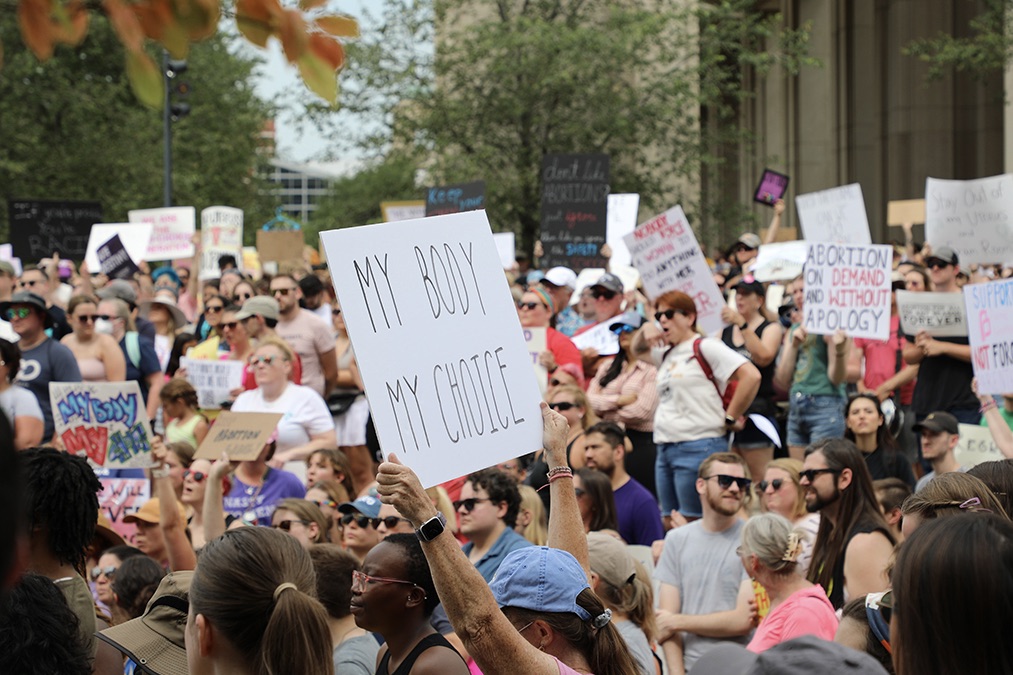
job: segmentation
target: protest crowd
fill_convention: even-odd
[[[1013,522],[1013,356],[1005,327],[1013,327],[1013,259],[969,263],[947,242],[915,242],[909,222],[896,244],[776,239],[786,203],[772,199],[773,219],[764,237],[746,232],[725,249],[705,257],[678,208],[631,232],[632,264],[617,264],[608,245],[594,268],[544,263],[521,254],[502,273],[516,313],[496,317],[522,331],[542,399],[536,403],[508,384],[504,353],[468,346],[468,333],[447,338],[476,357],[436,366],[437,424],[409,416],[422,390],[368,387],[367,341],[410,311],[401,303],[350,314],[360,290],[341,285],[333,256],[250,270],[239,255],[216,255],[209,273],[198,234],[192,258],[137,263],[127,274],[52,257],[16,265],[0,259],[0,498],[7,516],[0,530],[0,673],[404,675],[430,673],[654,675],[759,673],[1013,673]],[[536,425],[541,449],[500,447],[498,463],[423,488],[426,457],[413,449],[438,434],[495,444],[523,423]],[[423,311],[494,313],[493,293],[478,281],[467,247],[447,244],[445,258],[419,259],[436,295],[438,263],[458,283]],[[655,236],[669,259],[694,260],[690,286],[659,282],[661,267],[636,246]],[[404,365],[424,358],[409,343],[384,359]],[[378,415],[396,403],[409,415],[384,428]],[[367,267],[370,291],[384,293],[383,275]]]

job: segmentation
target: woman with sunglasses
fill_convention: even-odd
[[[820,516],[818,512],[808,513],[805,502],[805,494],[800,482],[803,465],[799,460],[788,458],[778,458],[767,463],[762,474],[763,478],[756,486],[756,490],[759,495],[760,507],[763,512],[774,513],[787,519],[793,526],[806,534],[797,563],[803,574],[807,573],[812,555],[812,549],[819,527]]]
[[[338,510],[339,505],[350,500],[350,496],[343,484],[333,479],[325,479],[314,482],[307,491],[305,498],[317,506],[327,519],[329,524],[327,535],[328,541],[339,545],[343,539],[343,527],[341,523],[341,514]]]
[[[6,415],[14,430],[13,446],[17,451],[37,446],[42,442],[44,431],[44,416],[36,396],[30,391],[13,383],[20,369],[21,351],[16,343],[0,338],[0,408]]]
[[[195,334],[202,340],[186,355],[190,358],[203,359],[217,359],[220,351],[227,350],[226,345],[222,342],[221,323],[225,307],[229,304],[225,298],[216,292],[212,293],[206,292],[204,298],[204,311],[198,319],[195,329]]]
[[[902,480],[914,491],[916,480],[908,459],[900,450],[896,440],[890,432],[878,398],[875,393],[861,393],[852,396],[847,404],[845,415],[847,429],[843,437],[854,442],[864,457],[872,479],[897,478]]]
[[[94,596],[96,600],[111,611],[115,601],[112,588],[112,581],[121,564],[126,560],[132,557],[146,555],[140,550],[132,546],[122,545],[112,547],[104,551],[97,561],[97,565],[90,570],[90,576],[94,589]]]
[[[288,462],[299,462],[298,468],[302,471],[305,459],[316,450],[337,446],[333,419],[323,399],[311,388],[291,383],[290,376],[294,354],[285,342],[277,338],[269,338],[259,343],[249,361],[254,371],[257,388],[240,394],[230,409],[235,412],[272,412],[284,414],[278,426],[277,449],[271,464],[279,468]]]
[[[272,516],[272,527],[281,530],[297,540],[304,549],[309,549],[315,544],[328,542],[327,535],[329,528],[328,520],[317,506],[308,500],[290,498],[284,500],[278,504]]]
[[[555,312],[554,303],[549,293],[541,287],[532,287],[525,292],[517,305],[520,322],[523,328],[544,328],[546,332],[546,351],[539,355],[539,363],[551,374],[559,365],[572,363],[582,367],[581,353],[570,339],[550,326],[550,321]]]
[[[696,483],[701,462],[711,454],[727,450],[729,431],[741,432],[745,424],[744,415],[759,389],[761,377],[757,368],[744,357],[714,338],[701,338],[696,328],[697,312],[694,300],[688,295],[679,291],[670,291],[656,299],[655,323],[649,322],[636,335],[633,350],[641,358],[655,363],[658,367],[657,388],[659,400],[654,422],[654,439],[658,446],[655,483],[662,513],[669,514],[675,510],[688,519],[699,519],[702,514]],[[727,406],[722,399],[732,381],[737,385]]]
[[[78,363],[83,382],[117,382],[124,381],[126,374],[126,359],[115,340],[109,335],[96,332],[95,327],[98,311],[98,301],[90,296],[78,295],[71,298],[67,307],[67,315],[73,332],[63,337],[60,342],[71,350]]]
[[[241,307],[244,302],[256,295],[255,287],[248,281],[244,280],[241,281],[234,287],[231,298],[232,303]]]
[[[189,521],[189,530],[191,542],[195,552],[203,547],[207,540],[204,524],[204,501],[211,475],[212,463],[205,459],[195,459],[183,473],[183,488],[180,502],[186,506],[192,515]],[[226,491],[226,486],[222,485],[221,492]]]
[[[585,463],[585,446],[586,440],[585,431],[599,420],[589,404],[586,393],[576,385],[560,385],[553,388],[546,396],[549,407],[562,415],[568,423],[567,442],[566,446],[569,465],[572,468],[582,468]],[[549,483],[547,473],[549,468],[543,449],[536,452],[533,462],[529,467],[525,483],[538,490],[546,509],[550,509],[548,490],[540,489]]]
[[[338,510],[341,514],[340,519],[343,529],[342,546],[360,560],[364,560],[369,552],[383,539],[375,527],[374,521],[379,517],[380,502],[377,498],[370,496],[365,496],[339,505]]]
[[[615,357],[603,361],[588,388],[587,397],[593,409],[600,419],[622,424],[633,447],[632,452],[626,455],[626,469],[632,477],[646,487],[651,493],[655,494],[655,464],[657,447],[653,438],[653,421],[658,402],[656,386],[657,368],[639,359],[632,349],[634,332],[640,328],[644,320],[637,313],[627,313],[622,316],[622,320],[609,326],[610,331],[617,335],[620,349]]]

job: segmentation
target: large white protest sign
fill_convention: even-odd
[[[934,337],[962,337],[968,335],[964,298],[961,293],[914,292],[899,290],[896,292],[897,306],[902,332],[912,337],[923,330]]]
[[[524,339],[528,350],[539,387],[540,391],[544,394],[548,385],[548,373],[545,367],[539,364],[539,355],[547,350],[547,332],[545,328],[533,327],[523,328]]]
[[[151,434],[144,400],[137,381],[108,383],[52,382],[48,385],[55,427],[55,435],[59,436],[67,452],[84,456],[95,466],[109,468],[151,467]]]
[[[133,210],[128,212],[129,223],[143,223],[152,225],[153,229],[146,253],[141,260],[170,260],[184,258],[192,258],[194,254],[193,236],[196,230],[196,212],[194,207],[169,207],[165,208]]]
[[[951,247],[958,253],[960,265],[965,267],[972,263],[1005,263],[1013,258],[1013,174],[1005,174],[997,176],[967,181],[946,180],[926,178],[926,218],[925,223],[926,239],[934,249],[944,245]]]
[[[959,427],[959,438],[958,443],[954,450],[954,457],[962,467],[969,468],[984,462],[1002,460],[1006,459],[995,443],[988,428],[977,425],[961,423]]]
[[[493,234],[494,240],[500,260],[503,269],[510,269],[516,264],[515,235],[512,231]]]
[[[471,211],[423,219],[321,232],[321,237],[365,387],[381,447],[385,453],[395,453],[418,474],[424,485],[430,486],[541,448],[542,426],[539,393],[515,307],[504,276],[485,211]]]
[[[225,206],[213,206],[201,210],[201,249],[199,279],[217,278],[220,274],[218,259],[224,255],[233,255],[237,262],[242,261],[243,237],[243,210]]]
[[[180,359],[180,367],[186,369],[186,379],[197,391],[199,407],[205,409],[221,409],[222,403],[229,400],[231,391],[242,387],[244,370],[244,362],[235,360],[224,360],[190,359],[185,357]]]
[[[814,242],[827,242],[857,244],[872,244],[864,198],[860,184],[855,183],[830,189],[796,196],[796,206],[805,241]]]
[[[98,249],[114,236],[119,235],[120,240],[130,259],[136,262],[143,261],[153,229],[151,225],[135,225],[127,223],[108,223],[106,224],[96,224],[92,226],[87,244],[85,260],[91,273],[97,273],[101,268],[101,262],[98,256]]]
[[[591,328],[578,335],[571,338],[574,344],[579,349],[593,349],[601,356],[618,354],[620,348],[617,334],[609,330],[609,326],[624,319],[624,314],[620,314],[595,325]]]
[[[792,280],[802,274],[808,251],[807,241],[789,241],[761,245],[750,271],[757,281],[763,282]]]
[[[967,318],[968,334],[971,351],[973,369],[977,379],[978,391],[983,394],[1002,394],[1013,392],[1013,278],[989,283],[969,285],[963,287]]]
[[[853,337],[885,341],[889,338],[891,293],[891,276],[892,248],[887,245],[853,245],[816,242],[809,243],[805,271],[804,326],[807,332],[820,335],[830,335],[841,329]]]
[[[407,220],[418,219],[425,217],[426,204],[425,200],[381,202],[381,211],[385,222],[398,222]]]
[[[627,194],[609,194],[607,200],[606,242],[611,248],[610,268],[617,265],[628,266],[632,264],[631,256],[624,240],[636,227],[640,201],[640,195],[635,193]]]
[[[724,298],[714,279],[703,253],[681,207],[677,205],[668,211],[638,226],[625,240],[635,267],[640,271],[644,287],[650,298],[654,299],[667,291],[678,290],[684,292],[694,300],[697,310],[697,324],[707,333],[713,333],[723,328],[724,324],[720,315],[724,302]]]

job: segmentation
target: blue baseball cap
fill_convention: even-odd
[[[345,514],[357,512],[365,516],[372,518],[378,517],[381,505],[380,499],[370,496],[362,496],[351,502],[343,503],[337,507],[339,512]]]
[[[570,553],[554,548],[532,546],[513,551],[503,561],[490,585],[492,591],[500,607],[514,607],[538,612],[559,613],[574,613],[586,622],[591,619],[590,613],[576,603],[577,595],[589,587],[585,571]]]

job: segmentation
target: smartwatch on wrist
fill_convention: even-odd
[[[730,428],[734,427],[737,422],[736,418],[726,415],[725,420],[725,424],[726,428]]]
[[[445,530],[447,521],[442,512],[437,512],[437,514],[425,522],[415,531],[418,538],[422,541],[426,542],[431,541],[441,534]]]

